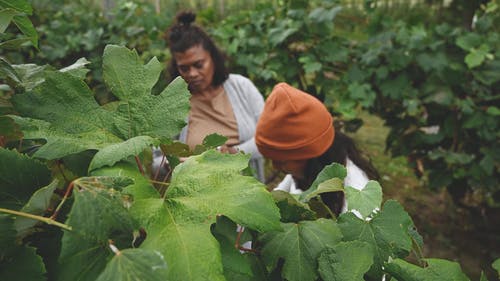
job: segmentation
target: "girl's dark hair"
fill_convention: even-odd
[[[304,179],[298,181],[298,186],[303,190],[308,189],[324,167],[334,162],[346,166],[346,159],[348,158],[357,166],[364,171],[370,180],[379,180],[379,175],[377,171],[368,159],[361,152],[356,146],[353,139],[339,131],[336,131],[333,144],[321,155],[315,158],[309,159],[306,165],[304,173]],[[324,193],[320,195],[323,201],[336,215],[340,214],[343,203],[344,194],[341,192],[336,192],[332,193]]]
[[[176,16],[176,23],[171,26],[167,31],[166,35],[166,39],[170,52],[172,55],[177,52],[184,52],[190,48],[199,45],[209,52],[214,64],[214,74],[212,82],[212,86],[219,86],[227,79],[229,74],[225,64],[225,56],[217,47],[214,42],[202,28],[194,24],[196,14],[190,11],[181,11]],[[172,80],[181,74],[178,71],[177,64],[174,58],[172,57],[169,64],[168,69],[170,76],[170,80]]]

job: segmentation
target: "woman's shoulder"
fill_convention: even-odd
[[[239,74],[232,73],[230,74],[229,74],[228,78],[225,82],[225,83],[234,84],[246,83],[250,83],[254,84],[250,81],[250,79],[244,76]]]

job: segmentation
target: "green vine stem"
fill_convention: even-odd
[[[23,212],[16,211],[8,209],[0,208],[0,212],[6,213],[10,214],[24,217],[36,220],[43,222],[47,224],[53,225],[69,231],[71,231],[72,227],[62,223],[56,221],[50,218],[40,216],[27,213]]]

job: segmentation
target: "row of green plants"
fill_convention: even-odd
[[[361,191],[342,185],[346,169],[337,163],[324,169],[306,193],[296,196],[281,192],[269,193],[264,185],[251,176],[242,173],[248,166],[249,155],[222,154],[210,148],[225,140],[211,135],[205,142],[206,150],[175,167],[168,181],[158,181],[153,171],[148,172],[144,164],[151,156],[148,152],[152,146],[160,146],[170,160],[185,154],[183,146],[171,140],[183,126],[189,109],[189,94],[184,80],[176,79],[157,95],[151,94],[162,70],[162,64],[155,58],[144,64],[135,50],[109,44],[104,50],[102,72],[107,89],[116,97],[116,101],[100,106],[94,98],[95,94],[84,81],[87,72],[85,59],[62,69],[43,67],[32,64],[12,66],[5,62],[1,73],[11,76],[14,93],[8,97],[7,114],[2,113],[2,147],[0,151],[0,224],[1,228],[0,275],[2,280],[256,280],[342,280],[379,279],[385,275],[400,280],[415,280],[421,278],[468,280],[457,263],[438,259],[423,259],[420,254],[422,240],[409,216],[398,202],[390,200],[382,204],[382,190],[378,182],[371,182]],[[325,192],[345,192],[350,211],[336,218],[327,212],[318,195]],[[29,14],[28,4],[20,0],[19,5],[2,6],[1,13],[16,11],[21,14]],[[413,250],[425,268],[402,260]],[[20,32],[30,39],[34,29],[30,26]],[[252,248],[244,247],[245,241],[252,241]],[[492,266],[500,271],[499,259]],[[352,210],[357,210],[361,216],[353,215]]]
[[[226,48],[237,71],[247,74],[266,94],[278,81],[287,81],[321,99],[345,125],[346,129],[357,129],[361,123],[356,118],[361,108],[381,117],[390,129],[386,147],[394,156],[407,155],[417,175],[423,177],[431,189],[447,188],[459,204],[473,208],[498,208],[500,203],[500,187],[499,106],[500,68],[499,5],[493,1],[477,10],[472,30],[443,23],[438,25],[412,24],[382,16],[376,11],[368,11],[360,22],[365,22],[367,36],[357,36],[358,32],[346,33],[346,16],[336,1],[325,1],[324,5],[314,6],[298,1],[291,1],[279,9],[263,4],[259,10],[247,11],[227,18],[212,31]]]
[[[172,139],[183,126],[189,107],[187,86],[179,78],[164,88],[154,91],[164,66],[154,57],[145,64],[136,51],[110,44],[103,49],[101,70],[105,88],[116,99],[103,105],[94,99],[98,92],[86,82],[88,60],[75,58],[76,63],[59,66],[41,66],[34,64],[12,65],[3,59],[1,73],[12,89],[2,99],[0,165],[0,280],[115,280],[119,279],[154,280],[346,280],[379,280],[383,276],[397,280],[468,280],[456,262],[422,257],[420,250],[423,242],[410,217],[398,202],[390,200],[382,204],[382,191],[378,182],[370,182],[361,192],[342,185],[346,170],[340,165],[329,166],[320,174],[307,193],[297,196],[278,192],[268,193],[265,186],[246,173],[249,156],[221,154],[210,148],[219,145],[222,139],[213,136],[205,141],[205,147],[170,172],[166,180],[158,179],[156,171],[148,171],[151,146],[160,146],[171,164],[188,152]],[[37,35],[32,25],[23,23],[32,10],[26,1],[0,2],[0,15],[14,15],[2,21],[5,32],[9,23],[17,26],[16,37],[36,43]],[[345,192],[350,210],[337,218],[331,215],[317,195],[325,192]],[[412,264],[404,260],[412,251],[419,264]],[[498,259],[491,265],[499,272],[500,264]],[[362,217],[355,216],[352,210],[357,210]],[[252,241],[252,247],[245,246],[247,241]],[[20,44],[20,40],[8,43]]]

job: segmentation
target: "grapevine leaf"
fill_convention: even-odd
[[[221,254],[225,278],[229,280],[228,276],[239,276],[241,280],[243,278],[250,279],[253,275],[253,274],[250,262],[248,260],[248,256],[241,253],[235,246],[237,234],[237,225],[224,216],[217,217],[217,222],[212,229],[213,234],[219,242],[221,250]],[[248,231],[244,231],[240,239],[240,243],[251,241],[251,237],[248,237]]]
[[[37,190],[31,197],[28,202],[24,205],[20,211],[36,215],[43,216],[47,211],[50,205],[53,194],[59,183],[59,182],[56,178],[48,185]],[[23,217],[17,217],[15,223],[15,227],[17,232],[19,236],[23,236],[27,234],[28,230],[35,225],[38,221],[31,219]]]
[[[167,266],[163,257],[159,252],[155,251],[140,249],[125,249],[114,256],[106,266],[105,270],[101,273],[97,279],[97,281],[128,280],[134,280],[161,281],[166,280],[166,272]]]
[[[496,260],[492,263],[492,267],[498,272],[498,276],[500,277],[500,258]]]
[[[12,256],[6,257],[0,264],[0,280],[12,280],[35,281],[46,280],[45,274],[46,272],[44,264],[42,258],[36,254],[36,249],[32,247],[22,246],[17,246]]]
[[[90,60],[89,62],[86,58],[79,58],[76,62],[69,66],[63,68],[58,71],[63,72],[65,72],[70,74],[78,78],[83,79],[85,78],[87,73],[90,71],[85,65],[90,64]]]
[[[14,16],[13,21],[15,24],[24,35],[27,36],[35,48],[38,48],[38,35],[30,19],[25,15],[18,15]]]
[[[18,11],[17,11],[13,9],[2,9],[4,10],[0,10],[0,33],[4,33],[7,27],[8,27],[14,16],[18,14]]]
[[[216,239],[210,234],[210,223],[192,222],[185,218],[179,218],[183,213],[177,211],[177,206],[168,201],[166,202],[162,199],[142,199],[136,201],[132,206],[131,211],[135,218],[142,223],[147,233],[147,238],[141,245],[142,249],[157,250],[165,257],[168,268],[167,267],[168,275],[167,280],[181,280],[185,281],[198,280],[224,280],[223,271],[219,246]]]
[[[205,219],[206,215],[212,215],[223,214],[238,224],[260,231],[266,231],[279,229],[279,211],[266,187],[251,177],[243,176],[239,173],[248,166],[249,155],[239,154],[232,155],[228,154],[222,154],[213,150],[210,150],[198,156],[191,157],[181,165],[174,170],[171,183],[166,195],[168,200],[186,211],[186,215],[195,217],[197,213],[202,213],[201,218]]]
[[[22,44],[23,44],[30,41],[30,38],[24,37],[20,38],[18,38],[5,41],[0,43],[0,49],[13,50],[18,50]]]
[[[332,192],[336,192],[343,191],[344,189],[343,180],[338,178],[331,178],[333,179],[329,179],[322,182],[318,185],[317,189],[307,195],[304,199],[305,201],[309,201],[312,197],[314,197],[323,193]]]
[[[311,187],[300,195],[300,201],[307,202],[306,198],[309,198],[309,194],[315,192],[317,189],[320,183],[333,178],[338,178],[342,180],[346,177],[347,173],[345,167],[342,165],[337,163],[333,163],[333,164],[327,166],[320,172],[315,180],[311,185]]]
[[[216,216],[222,214],[239,224],[259,231],[280,230],[279,219],[279,212],[265,186],[252,177],[240,175],[241,171],[247,166],[249,156],[241,154],[229,155],[210,150],[200,155],[191,157],[176,167],[173,173],[171,182],[166,194],[166,199],[146,199],[136,200],[132,206],[131,211],[134,216],[146,230],[147,236],[141,247],[147,249],[156,249],[164,255],[168,265],[168,277],[172,280],[224,280],[223,269],[219,244],[210,231],[210,225],[216,221]]]
[[[133,238],[134,223],[126,208],[131,204],[129,198],[111,187],[122,188],[132,182],[129,178],[94,177],[75,179],[73,188],[74,203],[68,217],[66,224],[72,227],[72,231],[65,232],[62,239],[62,245],[59,260],[60,261],[58,280],[95,280],[105,267],[107,260],[111,257],[112,253],[107,246],[109,240],[113,240],[115,245],[119,248],[124,248],[130,246]]]
[[[386,272],[390,274],[399,280],[412,281],[439,281],[443,280],[466,281],[470,280],[462,271],[458,263],[440,259],[423,259],[428,265],[425,269],[407,262],[401,259],[396,259],[387,263],[384,266]]]
[[[215,133],[213,134],[207,135],[203,140],[203,141],[202,145],[206,147],[206,149],[216,148],[214,147],[220,146],[226,143],[227,139],[227,137]]]
[[[151,62],[146,65],[140,64],[137,53],[124,47],[108,45],[104,53],[104,74],[108,86],[120,99],[113,110],[106,109],[97,104],[88,86],[79,78],[72,75],[70,71],[45,71],[45,81],[30,91],[12,98],[15,108],[23,117],[12,118],[21,126],[26,139],[44,139],[48,142],[36,152],[33,156],[48,159],[54,159],[86,150],[99,150],[113,144],[117,144],[138,136],[148,136],[154,138],[173,138],[183,126],[189,107],[189,94],[185,82],[180,78],[175,80],[158,96],[151,95],[151,89],[158,76],[161,70]]]
[[[348,242],[342,242],[332,247],[327,247],[321,254],[318,261],[319,265],[319,272],[323,280],[342,281],[353,281],[364,280],[363,276],[369,269],[373,263],[373,255],[374,255],[372,247],[367,243],[359,241],[352,241]]]
[[[322,250],[327,246],[333,246],[340,242],[342,235],[339,228],[332,220],[324,219],[319,219],[315,221],[304,221],[297,224],[293,223],[286,223],[282,224],[284,232],[269,232],[262,235],[259,239],[263,244],[262,256],[268,268],[273,269],[275,268],[280,258],[284,259],[284,264],[282,273],[282,277],[290,281],[298,280],[303,281],[312,280],[316,280],[318,276],[317,268],[318,264],[317,260]]]
[[[355,216],[353,213],[345,213],[340,216],[338,222],[345,241],[361,241],[366,242],[372,246],[375,252],[374,263],[368,273],[372,278],[379,279],[383,276],[382,268],[383,263],[391,257],[406,257],[409,253],[412,247],[412,241],[408,230],[413,227],[413,222],[409,216],[398,202],[393,200],[388,200],[384,205],[381,211],[374,216],[372,220],[368,221],[364,221]]]
[[[96,176],[125,177],[133,179],[134,183],[127,186],[122,189],[122,194],[127,194],[132,196],[135,200],[145,198],[159,198],[160,196],[158,192],[151,184],[146,177],[141,174],[136,166],[128,163],[118,163],[112,167],[105,167],[92,171],[91,176]]]
[[[0,214],[0,280],[45,280],[44,276],[45,268],[41,258],[36,253],[35,248],[25,246],[21,246],[16,243],[16,232],[14,228],[14,220],[12,216],[8,215]]]
[[[44,75],[46,70],[53,69],[48,65],[39,66],[35,64],[20,64],[18,65],[11,65],[19,77],[18,82],[26,91],[31,91],[36,86],[44,82],[45,80]]]
[[[1,213],[0,216],[0,261],[2,261],[2,257],[6,256],[11,255],[12,249],[16,247],[15,243],[16,235],[16,231],[14,227],[14,222],[13,216],[8,215]]]
[[[32,13],[32,8],[30,4],[27,0],[0,0],[0,7],[9,8],[11,8],[20,12],[27,13],[25,14],[31,15]]]
[[[277,190],[271,192],[276,203],[276,204],[280,210],[281,222],[298,222],[304,220],[312,220],[316,219],[316,213],[309,209],[307,205],[298,201],[293,195],[287,192]]]
[[[0,77],[5,78],[3,77],[7,77],[13,80],[14,82],[19,83],[20,83],[20,78],[18,75],[18,74],[12,65],[2,58],[0,58]],[[2,111],[0,111],[0,113],[5,114],[2,109]]]
[[[149,148],[154,145],[158,145],[159,141],[151,137],[147,136],[137,136],[120,143],[112,144],[98,151],[92,160],[89,167],[89,171],[105,166],[113,166],[114,164],[122,159],[125,159],[131,156],[137,155],[143,152],[147,148]]]
[[[19,127],[12,119],[7,116],[0,116],[0,136],[4,138],[2,139],[7,142],[21,139],[23,136],[22,132],[20,131]]]
[[[50,181],[50,172],[47,166],[36,160],[12,150],[0,148],[0,207],[4,207],[17,210],[21,209],[24,204],[26,204],[34,192],[40,187],[48,185]]]
[[[379,183],[375,181],[369,181],[364,188],[360,190],[350,187],[346,187],[345,189],[347,206],[348,210],[356,210],[365,218],[369,216],[375,209],[380,209],[382,201],[382,189]]]

